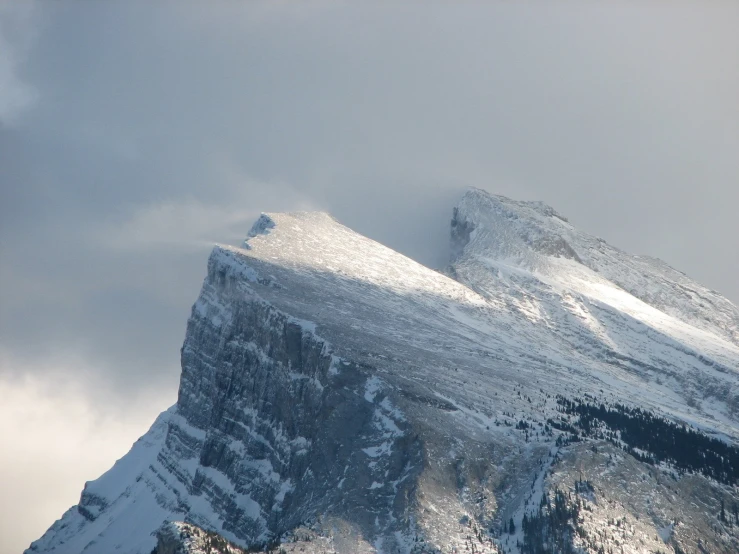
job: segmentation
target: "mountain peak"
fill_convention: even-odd
[[[252,226],[250,230],[247,235],[246,243],[250,237],[251,238],[255,237],[258,235],[267,233],[269,229],[273,228],[275,225],[274,220],[267,213],[262,213]]]
[[[545,204],[515,201],[478,191],[468,191],[455,209],[451,232],[458,251],[447,277],[343,226],[327,214],[308,212],[263,214],[251,230],[245,248],[215,247],[201,291],[192,309],[181,354],[182,371],[177,401],[105,476],[87,484],[80,499],[27,552],[101,554],[117,551],[150,554],[159,539],[163,553],[219,545],[269,551],[277,544],[287,553],[416,554],[475,550],[483,554],[543,551],[548,529],[568,552],[608,550],[733,553],[739,551],[739,527],[727,524],[728,507],[739,501],[739,345],[731,340],[737,308],[684,277],[646,259],[631,257],[576,229]]]
[[[490,194],[479,189],[472,189],[465,194],[454,209],[451,226],[451,256],[454,264],[464,268],[476,264],[480,267],[468,281],[487,281],[492,268],[513,268],[532,273],[543,282],[581,295],[602,297],[602,291],[611,289],[607,297],[614,307],[643,319],[649,311],[645,305],[697,328],[739,345],[739,308],[718,293],[701,285],[657,258],[630,255],[610,245],[604,240],[577,229],[555,210],[543,202],[522,202]]]
[[[493,194],[480,188],[470,187],[464,194],[457,207],[458,209],[471,211],[484,210],[496,210],[506,212],[519,214],[529,212],[529,215],[536,214],[543,217],[552,217],[568,223],[567,218],[558,213],[554,208],[542,201],[522,201],[514,200],[505,196]]]

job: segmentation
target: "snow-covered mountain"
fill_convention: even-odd
[[[164,522],[183,520],[177,529],[205,529],[245,548],[281,544],[285,552],[600,552],[739,552],[739,448],[739,308],[656,259],[628,255],[576,229],[551,208],[541,203],[514,201],[471,189],[452,212],[452,264],[442,272],[432,270],[346,228],[324,213],[269,214],[258,219],[243,248],[216,247],[209,259],[207,276],[188,323],[178,400],[110,471],[85,486],[79,504],[69,509],[27,553],[151,553]]]

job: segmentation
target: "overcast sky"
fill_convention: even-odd
[[[287,3],[43,2],[0,0],[0,399],[0,554],[17,553],[76,501],[84,481],[102,473],[176,396],[180,348],[190,307],[197,295],[212,242],[239,243],[260,211],[326,209],[345,224],[430,266],[444,265],[451,207],[467,185],[517,198],[545,200],[578,226],[629,252],[657,256],[736,302],[739,296],[739,7],[736,3],[502,3],[497,5],[389,4],[373,8],[331,3],[302,7]]]

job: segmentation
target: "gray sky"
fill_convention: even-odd
[[[451,207],[465,186],[472,185],[515,198],[545,200],[579,227],[631,252],[657,256],[735,301],[739,300],[739,33],[739,6],[734,3],[591,3],[466,5],[418,4],[360,7],[337,3],[315,5],[240,3],[31,2],[0,0],[0,391],[15,400],[3,406],[0,419],[14,422],[1,436],[16,447],[0,452],[0,531],[13,553],[39,534],[75,500],[84,482],[102,472],[176,396],[180,347],[189,310],[203,278],[208,251],[213,242],[239,243],[259,211],[325,209],[353,228],[433,267],[444,264]]]

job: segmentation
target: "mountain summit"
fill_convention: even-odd
[[[325,213],[263,214],[242,248],[216,246],[209,259],[207,275],[186,327],[178,400],[107,474],[85,485],[78,505],[69,509],[26,553],[193,552],[212,537],[245,548],[293,552],[385,553],[456,552],[739,552],[739,426],[739,308],[656,259],[628,255],[576,229],[553,209],[539,202],[518,202],[470,189],[452,212],[450,266],[439,273],[348,229]]]

